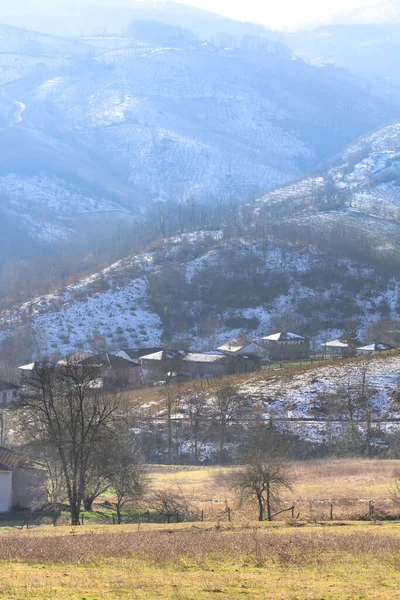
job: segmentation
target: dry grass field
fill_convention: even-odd
[[[302,520],[324,519],[330,516],[330,503],[334,504],[334,517],[345,519],[357,519],[368,513],[370,500],[375,507],[391,514],[400,513],[400,507],[393,504],[391,494],[394,483],[400,479],[400,460],[387,461],[362,459],[325,459],[292,463],[290,469],[293,491],[283,493],[282,498],[287,505],[295,504]],[[223,469],[216,467],[162,467],[153,467],[151,475],[151,484],[153,488],[175,489],[181,492],[203,511],[206,519],[214,519],[222,515],[228,505],[232,508],[232,517],[241,520],[249,518],[249,514],[256,518],[249,507],[240,510],[237,506],[233,493],[219,482],[219,475]]]
[[[0,596],[11,600],[52,599],[67,600],[160,599],[177,600],[240,599],[301,600],[374,599],[385,600],[400,598],[400,524],[341,524],[322,526],[311,525],[297,528],[281,524],[273,526],[266,524],[259,527],[254,524],[218,528],[214,525],[141,526],[97,527],[75,531],[68,527],[46,528],[0,535]]]
[[[288,503],[295,500],[302,517],[260,524],[253,520],[253,513],[249,508],[233,511],[233,522],[219,520],[211,508],[205,522],[168,525],[143,524],[137,525],[87,525],[80,527],[42,525],[33,529],[5,528],[0,529],[0,597],[9,600],[156,600],[210,600],[216,598],[231,600],[246,598],[257,600],[388,600],[400,598],[400,522],[372,521],[367,522],[342,520],[340,514],[332,521],[312,517],[305,508],[311,499],[335,501],[336,508],[349,499],[373,499],[376,503],[385,501],[400,471],[400,461],[354,460],[326,460],[291,464],[293,490],[285,499]],[[177,488],[195,503],[205,507],[225,504],[225,499],[234,506],[235,499],[218,482],[218,469],[181,467],[152,467],[151,479],[152,488]]]

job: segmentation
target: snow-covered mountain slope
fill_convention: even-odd
[[[158,241],[144,254],[129,257],[73,286],[46,297],[40,297],[0,315],[3,340],[26,322],[31,323],[41,347],[47,352],[65,353],[77,347],[89,349],[96,338],[109,350],[148,343],[157,346],[163,339],[173,345],[188,344],[197,349],[211,348],[243,331],[254,336],[263,335],[279,325],[285,329],[297,328],[315,337],[317,345],[322,339],[338,337],[350,318],[357,322],[361,336],[382,317],[398,318],[400,314],[400,290],[398,272],[400,261],[400,224],[398,183],[399,125],[394,124],[360,139],[317,175],[269,193],[253,203],[234,209],[220,207],[220,231],[194,231]],[[63,207],[56,203],[57,211]]]
[[[29,239],[52,244],[73,239],[78,217],[83,214],[106,215],[107,223],[110,214],[129,215],[134,219],[155,201],[176,200],[180,201],[225,202],[253,197],[296,178],[357,136],[393,118],[400,110],[400,103],[381,89],[372,91],[364,82],[336,69],[313,67],[292,58],[289,51],[263,37],[239,41],[232,38],[232,48],[197,42],[190,33],[176,36],[176,28],[148,22],[143,30],[136,26],[137,37],[111,37],[63,39],[3,26],[0,60],[0,123],[2,142],[0,172],[1,210],[10,235],[16,240],[27,231]],[[18,244],[7,244],[8,252],[15,255]]]
[[[400,218],[400,124],[396,123],[378,130],[371,134],[360,139],[334,160],[332,165],[321,170],[317,175],[308,177],[287,187],[275,190],[260,199],[260,205],[295,207],[306,211],[316,208],[346,207],[369,215],[399,222]],[[380,222],[375,220],[378,228]],[[389,222],[388,227],[394,227]]]
[[[332,257],[319,247],[277,240],[276,232],[259,242],[242,239],[228,242],[224,231],[208,231],[175,236],[146,254],[129,257],[82,281],[47,296],[42,296],[13,309],[0,313],[1,340],[6,341],[22,328],[28,341],[30,332],[34,335],[36,352],[65,354],[77,348],[90,349],[101,347],[110,351],[129,346],[158,345],[164,341],[174,346],[188,345],[195,349],[213,349],[228,339],[244,331],[250,336],[263,336],[284,321],[289,328],[296,327],[316,337],[315,350],[319,351],[321,340],[339,335],[350,317],[358,322],[362,334],[382,316],[397,317],[400,313],[400,286],[396,277],[344,257]]]

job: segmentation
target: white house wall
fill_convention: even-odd
[[[8,512],[12,507],[12,473],[9,471],[0,471],[0,512]]]
[[[32,508],[44,505],[47,500],[47,475],[45,471],[37,469],[30,469],[18,468],[13,471],[12,478],[12,505],[19,508]]]

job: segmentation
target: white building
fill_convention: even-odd
[[[324,348],[326,355],[333,356],[348,356],[355,353],[355,349],[353,344],[349,343],[347,340],[339,338],[322,344],[323,349]]]
[[[391,346],[386,344],[380,343],[374,343],[361,347],[357,348],[357,354],[361,356],[376,354],[377,353],[391,350],[395,349]]]
[[[244,336],[240,336],[226,342],[217,348],[217,351],[226,354],[234,355],[239,356],[245,356],[254,355],[262,359],[268,359],[268,350],[265,344],[261,343],[256,340],[246,340]]]
[[[310,342],[309,338],[293,332],[281,332],[263,337],[262,341],[266,346],[270,355],[271,360],[277,361],[284,360],[293,360],[307,358],[310,353]]]
[[[22,509],[31,508],[45,504],[47,500],[47,475],[46,471],[36,464],[27,462],[19,453],[4,447],[0,447],[0,512],[8,512],[14,508],[20,508]]]
[[[6,381],[0,380],[0,407],[8,406],[10,404],[18,398],[19,386],[15,384]]]

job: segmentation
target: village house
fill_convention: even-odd
[[[85,366],[86,365],[98,368],[99,372],[98,382],[100,387],[112,386],[117,382],[119,386],[126,387],[139,387],[142,383],[142,375],[140,361],[127,360],[121,357],[109,353],[97,354],[93,354],[89,352],[79,352],[72,353],[65,358],[58,361],[55,365],[61,367],[67,363]],[[40,368],[41,362],[35,362],[19,367],[21,385],[28,386],[35,368]]]
[[[19,387],[18,385],[2,380],[0,380],[0,407],[4,407],[9,405],[18,399]]]
[[[29,384],[29,382],[32,376],[32,374],[35,368],[40,366],[40,363],[36,362],[34,362],[18,367],[18,369],[20,376],[20,384],[23,386]]]
[[[380,343],[374,343],[372,344],[371,344],[360,347],[357,348],[357,355],[364,356],[375,354],[386,351],[392,350],[395,348],[394,347],[386,344]]]
[[[334,340],[323,343],[322,346],[324,350],[325,355],[335,357],[346,357],[355,355],[356,351],[355,345],[343,338],[339,338]]]
[[[24,509],[40,507],[46,503],[47,499],[47,473],[41,466],[35,463],[27,461],[18,453],[10,449],[4,447],[0,447],[0,512],[8,512],[13,509]]]
[[[182,360],[181,372],[184,379],[186,380],[215,378],[240,373],[252,372],[258,370],[261,365],[261,359],[254,355],[237,355],[230,355],[220,352],[201,353],[189,352]]]
[[[229,340],[217,348],[217,351],[232,355],[241,356],[254,356],[259,357],[261,361],[268,361],[269,355],[269,351],[265,344],[261,343],[256,340],[248,340],[243,336],[241,335],[236,338]]]
[[[129,360],[113,354],[107,353],[97,355],[90,355],[79,362],[83,365],[91,365],[99,368],[101,378],[103,387],[111,386],[115,384],[122,387],[132,388],[139,387],[142,383],[142,369],[139,361]]]
[[[186,353],[184,350],[161,350],[142,356],[139,360],[141,366],[143,381],[145,385],[151,385],[159,383],[170,382],[173,378],[178,380],[182,377],[180,373],[182,360]]]
[[[266,346],[268,350],[270,360],[274,361],[291,360],[296,360],[308,358],[310,354],[310,339],[301,335],[290,332],[280,332],[262,338],[262,341]]]

